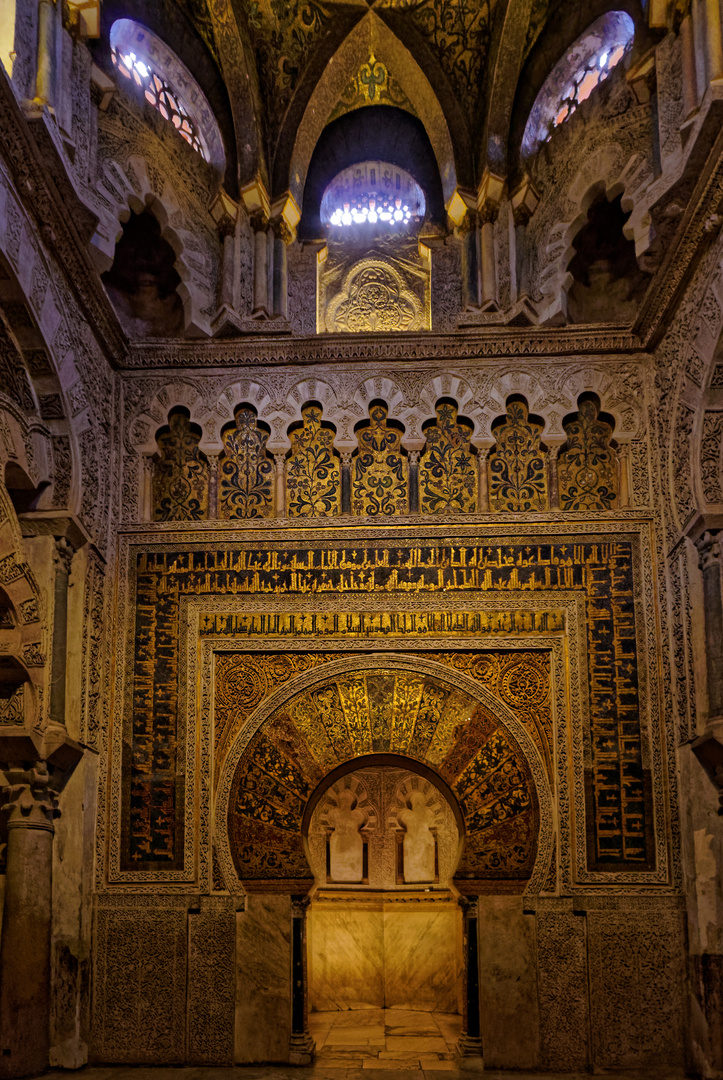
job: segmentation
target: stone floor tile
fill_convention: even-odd
[[[448,1049],[446,1041],[438,1034],[431,1036],[424,1035],[418,1036],[407,1036],[387,1035],[386,1042],[387,1050],[405,1050],[409,1052],[439,1052],[446,1053]]]
[[[370,1060],[363,1063],[363,1071],[370,1069],[389,1070],[420,1071],[420,1066],[419,1057],[406,1059],[404,1058],[389,1060],[391,1059],[379,1059],[376,1063]]]
[[[428,1059],[426,1055],[420,1055],[420,1063],[424,1071],[432,1071],[436,1072],[440,1071],[457,1072],[457,1066],[454,1060]]]

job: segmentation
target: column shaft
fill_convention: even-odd
[[[38,11],[38,43],[35,94],[35,100],[42,105],[52,106],[54,102],[54,72],[56,16],[53,0],[40,0]]]

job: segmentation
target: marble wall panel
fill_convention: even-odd
[[[135,896],[99,897],[96,916],[93,1044],[91,1058],[97,1062],[166,1065],[183,1064],[185,1056],[185,1042],[188,902],[185,896]]]
[[[188,1061],[193,1064],[230,1065],[234,1060],[236,914],[231,897],[202,897],[200,911],[189,913],[188,1012]]]
[[[330,910],[325,906],[312,903],[307,920],[310,1005],[311,1009],[321,1011],[372,1008],[384,1008],[384,919],[381,904],[367,907],[344,905],[342,910]]]
[[[291,900],[289,896],[249,894],[247,898],[247,909],[236,916],[236,964],[235,1059],[238,1064],[288,1062],[291,1027]]]
[[[539,1064],[540,1022],[538,999],[535,915],[524,914],[522,898],[517,896],[501,897],[484,896],[479,901],[479,936],[482,1038],[486,1068],[533,1069]]]
[[[384,968],[385,1008],[397,1007],[417,1010],[456,1013],[462,1009],[462,922],[461,911],[455,903],[437,909],[410,910],[408,906],[401,906],[384,911]]]
[[[683,1069],[685,1061],[683,1028],[685,1020],[682,913],[676,910],[662,908],[650,910],[600,910],[587,912],[593,1069],[625,1069],[661,1067],[671,1071]]]
[[[586,928],[584,916],[567,911],[550,911],[537,914],[537,939],[540,1033],[540,1065],[546,1070],[585,1070],[589,1062],[589,1020]]]

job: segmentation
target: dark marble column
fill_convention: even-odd
[[[55,818],[58,814],[56,792],[50,788],[51,781],[46,762],[40,761],[30,768],[11,767],[4,769],[7,780],[3,810],[8,816],[7,864],[0,952],[0,1077],[22,1077],[40,1074],[48,1067],[49,1039],[51,939],[52,894],[52,849]]]
[[[350,514],[352,509],[351,504],[352,493],[351,489],[352,483],[352,453],[343,453],[340,455],[341,461],[341,512],[344,514]]]
[[[463,912],[463,953],[464,967],[463,990],[464,1009],[461,1034],[457,1044],[456,1055],[461,1067],[465,1069],[483,1071],[483,1051],[481,1033],[478,928],[478,898],[474,896],[462,896],[459,901]]]
[[[306,913],[310,902],[308,896],[292,896],[292,1018],[289,1062],[295,1065],[308,1065],[312,1063],[315,1053],[315,1044],[308,1029],[307,963],[306,954]]]
[[[408,455],[409,465],[409,513],[414,514],[419,513],[419,487],[418,483],[419,469],[419,463],[420,451],[410,451]]]
[[[721,576],[721,542],[723,538],[723,531],[705,532],[699,539],[696,544],[699,555],[699,565],[702,572],[703,584],[707,680],[708,692],[709,722],[723,717],[723,582]]]

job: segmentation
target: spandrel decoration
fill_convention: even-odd
[[[540,441],[542,425],[529,417],[527,404],[522,400],[508,401],[506,416],[492,426],[497,444],[490,455],[488,466],[489,474],[489,493],[490,509],[494,511],[535,511],[548,509],[548,488],[546,462]]]
[[[352,459],[352,511],[356,514],[370,516],[408,513],[408,460],[401,446],[402,433],[388,423],[386,405],[374,403],[370,409],[368,425],[361,428],[356,432],[359,446]]]
[[[158,521],[173,521],[200,520],[208,516],[208,491],[209,463],[199,448],[201,432],[183,411],[170,414],[167,428],[161,430],[157,436],[158,454],[153,461],[152,478],[153,520]]]
[[[614,507],[618,494],[618,478],[616,454],[610,443],[613,431],[612,425],[600,417],[598,408],[594,400],[584,400],[579,403],[579,412],[563,425],[569,440],[558,455],[558,477],[560,501],[560,508],[564,510],[608,510]]]
[[[339,513],[341,508],[341,483],[339,461],[333,447],[334,433],[332,429],[322,425],[322,411],[320,406],[312,405],[302,409],[302,427],[290,433],[291,451],[287,459],[286,480],[287,510],[289,517],[310,516],[326,516]]]
[[[268,518],[274,515],[274,463],[265,450],[269,433],[259,427],[255,410],[249,407],[243,407],[236,410],[234,424],[226,427],[221,434],[225,450],[219,460],[219,517],[226,519]]]
[[[419,471],[419,490],[420,512],[428,514],[458,512],[463,513],[476,511],[478,503],[478,470],[476,454],[471,445],[472,425],[458,420],[456,405],[449,402],[440,402],[436,408],[437,420],[426,428],[426,445],[420,460]]]

